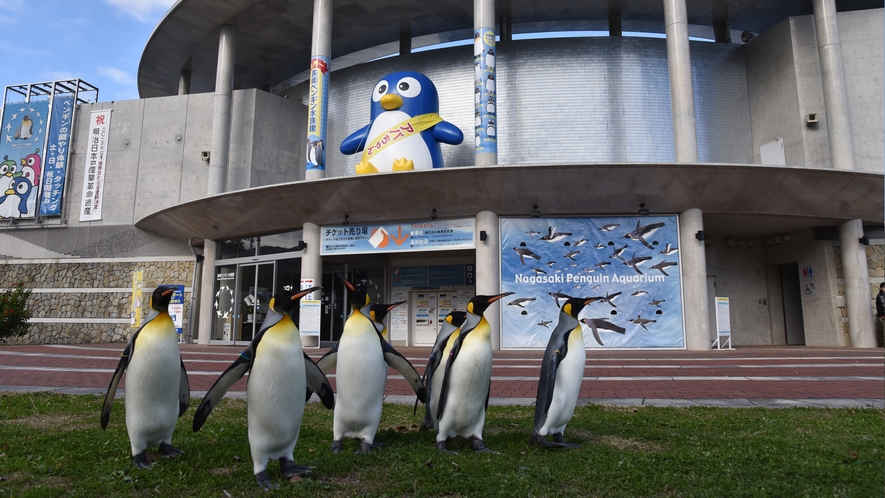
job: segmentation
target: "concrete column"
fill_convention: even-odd
[[[221,29],[219,40],[218,56],[212,130],[212,139],[210,151],[209,168],[208,195],[215,195],[226,191],[226,182],[230,139],[232,99],[237,28],[231,25],[224,25]]]
[[[713,23],[714,37],[714,41],[718,43],[731,43],[732,41],[731,37],[730,22],[729,18]]]
[[[685,0],[664,0],[665,26],[673,127],[675,156],[675,161],[693,163],[698,161],[696,126],[694,108],[687,17],[687,13]]]
[[[611,37],[622,37],[622,19],[620,14],[613,14],[608,17],[609,32]]]
[[[308,118],[308,128],[307,145],[314,141],[321,141],[326,150],[330,150],[326,140],[328,113],[328,91],[331,54],[333,0],[314,0],[311,54],[312,52],[309,87]],[[305,180],[315,180],[325,178],[325,164],[312,164],[308,158],[306,169]]]
[[[842,52],[835,5],[835,0],[812,0],[818,45],[821,73],[830,150],[830,157],[833,168],[844,170],[854,170],[856,166],[851,130],[846,85],[842,59]]]
[[[206,239],[204,242],[202,272],[199,292],[200,296],[198,328],[198,344],[209,344],[211,337],[214,318],[214,293],[215,271],[214,264],[216,260],[216,249],[217,245],[215,241]]]
[[[178,95],[186,95],[190,93],[191,74],[189,70],[181,70],[179,80],[179,84]]]
[[[474,41],[475,113],[480,124],[475,126],[474,142],[475,148],[475,165],[496,165],[498,161],[497,156],[497,140],[499,123],[495,112],[489,112],[487,104],[497,99],[496,89],[499,84],[496,73],[496,57],[497,59],[495,4],[494,0],[474,0]],[[501,102],[496,102],[496,109],[501,107]]]
[[[875,330],[873,318],[866,247],[858,241],[863,235],[862,220],[856,219],[844,223],[839,226],[840,248],[846,305],[848,315],[850,343],[851,347],[871,348],[876,346]]]
[[[683,305],[685,321],[686,349],[691,350],[709,350],[712,344],[709,315],[710,311],[708,303],[706,261],[704,240],[698,240],[696,234],[703,229],[703,213],[698,209],[689,209],[679,215],[681,267],[683,295]]]
[[[312,223],[305,223],[302,230],[302,240],[306,243],[307,247],[302,251],[301,268],[301,279],[313,279],[319,286],[322,282],[322,259],[320,256],[320,227]],[[331,293],[331,290],[326,291]]]
[[[500,232],[500,227],[497,214],[487,211],[483,211],[476,214],[476,295],[494,295],[500,293],[500,271],[501,265],[499,248]],[[484,314],[491,327],[491,338],[493,350],[501,350],[500,308],[499,302],[495,302]],[[484,230],[488,239],[481,242],[479,234]]]

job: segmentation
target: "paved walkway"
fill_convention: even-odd
[[[732,350],[712,351],[588,350],[586,370],[580,396],[582,403],[620,405],[773,407],[796,406],[861,407],[885,407],[885,355],[882,348],[868,349],[794,347],[746,347]],[[123,348],[123,344],[0,346],[0,391],[28,392],[47,391],[76,394],[104,395]],[[494,354],[490,402],[494,404],[533,404],[543,351],[501,351]],[[201,397],[239,353],[242,347],[182,345],[181,349],[194,397]],[[386,391],[388,402],[413,404],[414,398],[408,385],[396,371],[390,370]],[[430,348],[397,348],[420,372],[424,371]],[[246,377],[232,387],[229,396],[244,397],[246,388]],[[326,350],[309,350],[310,356],[318,360]],[[329,380],[335,384],[334,371]]]

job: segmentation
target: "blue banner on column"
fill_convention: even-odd
[[[1,121],[0,138],[0,218],[35,218],[38,194],[40,183],[46,136],[46,121],[48,113],[48,101],[27,103],[7,104]]]
[[[309,117],[307,139],[306,170],[325,170],[325,159],[324,154],[327,128],[326,122],[328,103],[330,61],[328,57],[319,56],[314,56],[311,62],[309,79],[310,83],[308,97],[308,109]]]
[[[56,96],[52,104],[50,126],[45,158],[45,165],[41,191],[40,215],[60,215],[65,182],[70,139],[72,131],[73,96]]]
[[[475,115],[475,153],[497,153],[497,129],[496,107],[495,32],[494,28],[480,28],[475,30],[474,37]]]

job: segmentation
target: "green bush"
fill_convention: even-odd
[[[27,302],[31,294],[31,290],[26,288],[23,282],[20,282],[11,288],[0,290],[0,339],[15,336],[22,336],[27,332],[28,326],[28,321],[31,316],[30,312],[27,308]]]

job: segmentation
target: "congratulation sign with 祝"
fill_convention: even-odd
[[[321,255],[355,254],[428,251],[463,249],[474,249],[474,218],[458,219],[392,223],[373,225],[335,226],[325,226],[321,228]]]
[[[585,345],[591,348],[684,348],[684,341],[678,249],[677,221],[675,216],[644,216],[638,217],[580,218],[501,218],[501,291],[516,293],[502,301],[502,348],[544,348],[558,321],[562,302],[570,296],[591,300],[581,314]]]

